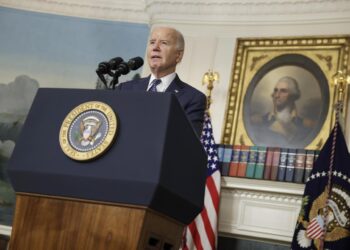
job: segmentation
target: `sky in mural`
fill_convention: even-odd
[[[138,24],[88,19],[55,15],[23,11],[0,7],[0,83],[11,83],[18,75],[26,75],[38,81],[41,87],[64,87],[93,88],[97,79],[95,71],[99,62],[120,56],[125,60],[138,56],[144,57],[149,29],[146,24]]]

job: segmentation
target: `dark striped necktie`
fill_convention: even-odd
[[[151,86],[149,90],[147,91],[152,92],[157,92],[157,90],[156,86],[161,83],[161,79],[155,79],[151,82]]]

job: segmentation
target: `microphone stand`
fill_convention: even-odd
[[[121,62],[115,72],[112,81],[111,80],[109,89],[110,88],[112,87],[113,91],[114,90],[116,86],[119,82],[119,77],[122,75],[128,74],[130,71],[128,64],[124,62]]]

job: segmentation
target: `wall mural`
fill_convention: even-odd
[[[38,87],[71,88],[101,88],[101,83],[98,79],[95,71],[99,62],[105,61],[117,56],[122,57],[125,61],[136,56],[144,57],[149,29],[147,25],[87,19],[30,12],[0,7],[0,115],[0,225],[11,226],[15,200],[15,196],[6,173],[7,164],[10,158],[21,129],[28,113]],[[140,69],[120,78],[119,83],[138,76],[142,69]]]

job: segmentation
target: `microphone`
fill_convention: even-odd
[[[108,74],[106,73],[110,72],[110,64],[107,62],[102,62],[98,64],[98,68],[96,69],[96,73],[99,74]]]
[[[127,62],[129,63],[127,63],[131,71],[132,70],[136,70],[142,66],[144,62],[142,58],[140,57],[134,57],[136,58],[132,58]]]
[[[119,64],[123,62],[123,59],[120,57],[116,57],[114,58],[113,58],[108,62],[111,70],[116,70]]]
[[[121,75],[125,75],[129,73],[131,69],[132,70],[136,70],[142,66],[144,62],[143,63],[143,59],[140,57],[134,57],[136,58],[131,58],[127,63],[123,62],[120,63],[115,71],[115,75],[119,76]]]

